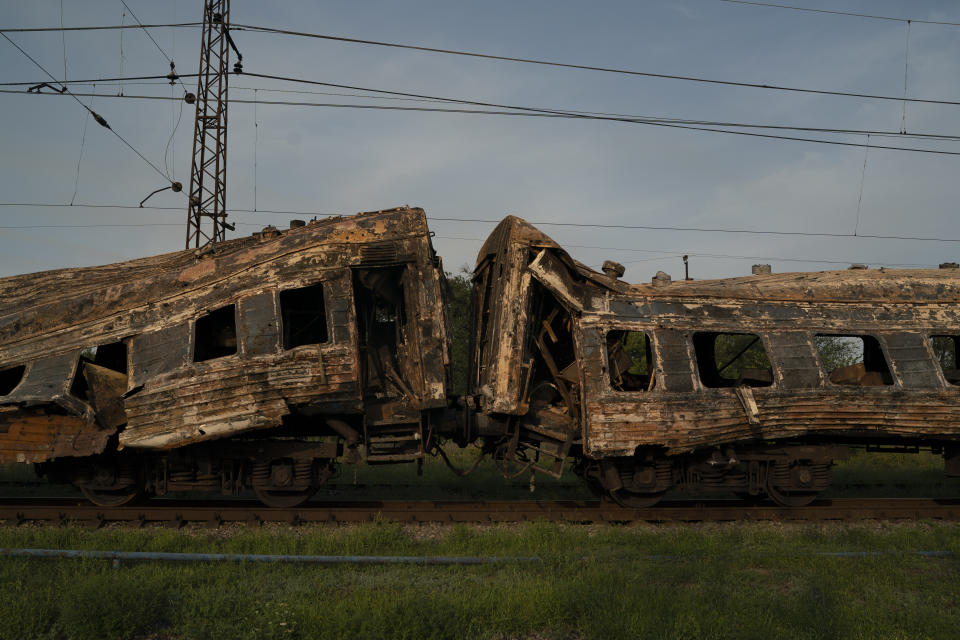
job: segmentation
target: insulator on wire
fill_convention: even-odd
[[[101,116],[97,113],[93,111],[88,109],[91,115],[95,120],[98,124],[105,128],[109,129],[111,128],[107,121]]]

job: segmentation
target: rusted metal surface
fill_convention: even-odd
[[[652,508],[630,509],[612,503],[595,501],[459,502],[401,501],[343,503],[329,502],[309,503],[293,509],[267,508],[250,501],[235,501],[212,504],[158,500],[149,504],[107,508],[64,499],[28,500],[0,499],[0,520],[11,526],[25,522],[85,523],[95,527],[117,521],[138,526],[148,523],[164,523],[179,527],[192,522],[215,527],[232,521],[257,525],[266,521],[292,524],[323,523],[330,524],[381,521],[420,523],[464,523],[558,521],[577,523],[769,521],[798,521],[924,520],[931,519],[954,521],[960,518],[960,501],[952,499],[862,499],[824,500],[803,508],[784,508],[766,504],[750,504],[727,500],[667,502]]]
[[[517,217],[502,222],[479,254],[475,273],[472,401],[480,415],[478,432],[512,434],[514,442],[507,455],[519,461],[543,457],[542,446],[552,440],[539,434],[529,405],[535,389],[554,389],[548,405],[566,417],[576,434],[571,451],[582,456],[584,475],[615,494],[625,486],[631,494],[656,500],[668,486],[725,486],[730,490],[782,492],[785,504],[811,500],[828,481],[829,455],[845,456],[830,446],[864,441],[942,445],[960,440],[960,389],[948,379],[933,351],[932,336],[956,334],[960,323],[960,277],[956,270],[860,270],[814,273],[766,274],[712,281],[673,281],[661,273],[649,285],[630,285],[615,278],[620,272],[608,264],[607,274],[595,272],[574,260],[547,237]],[[770,359],[768,369],[744,369],[747,378],[724,380],[696,341],[705,332],[714,335],[752,335]],[[625,390],[614,385],[610,335],[619,333],[645,334],[650,342],[649,369],[641,387]],[[864,335],[876,348],[874,372],[860,364],[829,372],[821,362],[814,339],[820,334]],[[538,337],[549,317],[550,326],[566,326],[565,338],[551,343]],[[808,448],[777,452],[772,448],[783,442],[802,443]],[[748,469],[747,458],[759,465]]]
[[[508,217],[496,227],[479,254],[473,281],[468,393],[450,398],[451,363],[444,274],[421,209],[401,208],[260,231],[249,237],[191,250],[94,268],[60,270],[0,279],[0,461],[40,462],[42,474],[77,487],[103,505],[119,505],[139,495],[192,489],[235,494],[250,488],[266,503],[287,507],[305,500],[343,464],[420,462],[449,439],[462,446],[476,441],[507,478],[541,472],[557,478],[568,468],[631,509],[650,506],[670,488],[766,495],[783,505],[801,508],[831,483],[833,462],[847,457],[852,446],[923,447],[944,455],[947,474],[960,474],[960,370],[943,367],[935,349],[960,351],[960,273],[957,269],[773,274],[759,267],[752,276],[709,281],[674,281],[662,272],[645,285],[621,282],[622,266],[607,260],[602,274],[574,260],[550,238],[519,218]],[[825,366],[823,340],[859,340],[862,362]]]
[[[0,401],[0,462],[28,459],[35,462],[67,456],[113,455],[117,452],[172,450],[246,434],[273,433],[308,441],[337,435],[324,419],[336,417],[372,441],[390,431],[391,444],[378,446],[380,455],[414,459],[423,455],[424,415],[447,405],[449,352],[444,315],[444,277],[439,258],[433,252],[423,210],[405,208],[316,221],[285,231],[269,228],[252,236],[207,247],[101,267],[54,271],[0,279],[0,371],[23,372],[22,378]],[[103,448],[110,436],[116,436],[116,450]],[[205,458],[190,461],[194,467],[212,462]]]

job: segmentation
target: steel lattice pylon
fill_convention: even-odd
[[[226,221],[227,104],[229,63],[229,0],[205,0],[201,54],[198,80],[194,142],[189,197],[188,223],[186,241],[187,249],[225,240],[225,231],[232,228]],[[203,230],[204,217],[213,222],[210,233]]]

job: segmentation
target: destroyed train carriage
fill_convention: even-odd
[[[0,461],[33,462],[52,479],[73,482],[98,504],[120,504],[138,495],[197,488],[232,493],[251,487],[267,505],[293,505],[303,501],[335,473],[338,464],[419,462],[448,442],[479,445],[507,476],[541,472],[558,478],[570,465],[593,488],[630,507],[650,506],[670,488],[767,496],[783,506],[805,505],[830,483],[832,464],[859,446],[911,452],[927,447],[945,456],[947,474],[960,475],[960,373],[956,369],[960,275],[956,269],[765,274],[722,280],[672,282],[662,274],[647,285],[625,284],[619,264],[597,272],[574,260],[545,234],[518,218],[507,217],[482,247],[473,276],[468,393],[452,398],[445,279],[422,210],[406,208],[325,220],[281,232],[273,229],[211,247],[102,267],[55,271],[0,280]],[[830,349],[859,353],[858,363],[837,362]]]

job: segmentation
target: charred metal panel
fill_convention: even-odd
[[[664,390],[672,392],[685,392],[693,390],[694,384],[693,358],[687,335],[679,331],[667,329],[659,329],[654,332],[654,340],[657,362],[657,367],[662,378]]]
[[[794,331],[776,331],[768,334],[768,339],[770,343],[768,354],[774,369],[778,374],[780,386],[785,389],[813,389],[822,386],[823,380],[818,358],[810,334],[806,332]]]
[[[86,361],[83,366],[83,375],[87,383],[89,400],[96,414],[97,423],[103,428],[112,433],[127,422],[122,395],[127,391],[128,380],[127,375]]]
[[[276,353],[279,348],[280,335],[278,325],[278,312],[276,296],[275,292],[267,292],[239,300],[239,320],[238,333],[244,356],[256,356]]]
[[[26,372],[23,380],[15,391],[7,396],[3,402],[19,402],[35,404],[54,401],[58,397],[66,395],[77,364],[78,353],[68,353],[40,359],[31,363]]]
[[[960,420],[960,409],[953,394],[942,392],[891,392],[879,387],[851,389],[808,390],[787,392],[769,389],[753,389],[759,414],[759,424],[751,424],[739,399],[730,390],[712,391],[706,398],[701,394],[663,394],[655,401],[645,395],[637,402],[609,401],[591,401],[587,406],[588,435],[585,447],[591,456],[631,455],[637,446],[661,446],[674,454],[729,443],[819,435],[841,437],[893,437],[960,440],[955,426]]]
[[[560,302],[571,309],[580,310],[584,309],[584,300],[589,298],[585,291],[571,278],[569,269],[558,259],[546,250],[541,250],[528,268],[542,285],[555,295]]]
[[[172,371],[184,366],[190,361],[192,340],[190,323],[184,322],[177,325],[134,337],[131,341],[131,388],[137,388],[155,376]]]
[[[940,376],[940,368],[929,349],[928,339],[921,333],[897,333],[895,334],[883,334],[878,336],[885,345],[891,367],[899,378],[905,388],[931,388],[938,389],[944,386]]]

